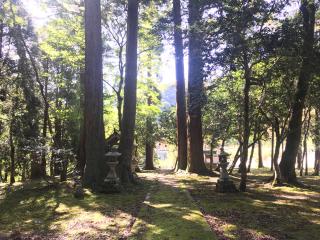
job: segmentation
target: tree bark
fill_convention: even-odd
[[[251,153],[250,154],[249,163],[247,168],[247,172],[250,173],[251,169],[251,166],[253,158],[254,151],[255,145],[255,144],[254,142],[251,148]]]
[[[188,139],[187,132],[186,106],[184,67],[183,41],[182,34],[181,5],[180,0],[173,0],[173,5],[174,29],[174,39],[175,55],[176,77],[176,87],[177,117],[177,126],[178,148],[178,169],[186,170],[187,166],[187,143]]]
[[[85,137],[85,149],[86,163],[83,180],[85,186],[95,189],[103,180],[105,172],[104,149],[104,133],[103,110],[103,93],[102,60],[102,48],[101,25],[101,15],[100,0],[85,0],[85,82],[85,90],[84,99],[85,103],[84,108],[85,128],[86,132]]]
[[[262,148],[262,144],[261,140],[258,140],[258,155],[259,157],[258,168],[262,168],[264,167],[263,163]]]
[[[281,143],[279,137],[277,137],[275,147],[274,157],[273,161],[274,167],[274,179],[272,185],[274,186],[283,184],[282,183],[282,179],[278,161],[280,149]]]
[[[189,172],[200,174],[204,174],[208,172],[204,162],[203,149],[202,122],[202,112],[203,90],[203,65],[201,43],[201,36],[198,30],[198,25],[201,19],[202,13],[201,15],[200,4],[198,1],[189,1],[189,18],[188,20],[190,29],[189,36],[189,75],[188,84],[189,106],[189,130],[190,152],[190,161]]]
[[[145,170],[154,170],[154,166],[153,162],[154,156],[154,143],[152,138],[153,132],[152,119],[151,121],[150,117],[147,117],[146,124],[146,135],[145,152],[146,156],[145,165]],[[148,98],[148,106],[151,106],[152,102],[150,95]],[[149,75],[151,75],[150,73]]]
[[[242,142],[239,142],[239,145],[237,151],[235,155],[232,163],[228,171],[230,175],[231,173],[232,175],[232,173],[241,155],[242,149]]]
[[[77,159],[77,165],[76,167],[78,172],[80,176],[83,176],[86,163],[85,152],[85,136],[86,132],[85,127],[85,114],[83,114],[83,115],[80,121],[81,121],[80,126],[80,133],[78,150]],[[80,96],[80,106],[81,112],[85,113],[84,112],[84,86],[85,76],[83,72],[84,71],[80,71],[80,87],[81,91]]]
[[[11,120],[9,132],[9,136],[10,152],[10,184],[16,183],[15,182],[15,148],[13,138],[13,126],[12,120]]]
[[[244,72],[244,76],[245,82],[243,93],[244,97],[243,114],[244,118],[243,119],[244,128],[243,137],[243,144],[240,168],[241,175],[241,179],[240,183],[239,190],[243,192],[246,191],[247,172],[246,167],[247,160],[248,156],[248,147],[250,134],[249,115],[249,110],[250,100],[249,96],[250,88],[250,74],[248,58],[247,54],[244,50],[243,57],[245,74]]]
[[[274,129],[272,126],[272,130],[271,143],[271,166],[270,171],[273,171],[273,166],[274,166],[273,162],[274,156]]]
[[[320,116],[319,118],[320,111],[317,109],[316,108],[315,115],[315,137],[314,141],[315,149],[315,156],[314,171],[313,175],[314,175],[318,176],[320,171],[319,172],[320,168]]]
[[[297,162],[297,167],[299,170],[303,168],[302,164],[303,160],[302,155],[303,155],[302,150],[301,142],[298,147],[297,158],[296,156]]]
[[[124,104],[122,120],[122,130],[120,140],[120,144],[119,148],[122,155],[120,159],[120,178],[123,183],[128,183],[133,181],[133,177],[131,168],[131,164],[133,155],[134,134],[136,115],[137,84],[137,51],[138,29],[138,7],[139,5],[138,0],[128,0],[127,36],[126,61],[125,77],[124,98]]]
[[[314,174],[312,175],[318,176],[320,171],[320,148],[319,144],[316,145],[315,154],[315,159]]]
[[[42,155],[41,164],[41,168],[42,176],[45,177],[46,175],[46,165],[47,167],[46,158],[46,154],[47,152],[45,148],[46,148],[46,142],[48,125],[49,117],[49,113],[48,94],[48,77],[47,75],[44,79],[44,98],[45,96],[44,103],[43,123],[42,136],[42,143],[43,147],[41,155]],[[47,74],[48,72],[48,68],[49,68],[48,64],[49,64],[47,59],[45,65],[45,70]]]
[[[309,82],[311,78],[312,71],[313,53],[314,38],[315,18],[315,5],[304,0],[300,8],[303,18],[304,36],[303,41],[302,64],[298,81],[297,88],[294,98],[292,113],[289,123],[289,131],[287,136],[287,140],[285,148],[280,165],[281,174],[285,181],[289,183],[296,183],[297,181],[295,170],[295,164],[298,148],[300,141],[301,137],[302,119],[302,114],[305,103],[306,96],[309,88]]]

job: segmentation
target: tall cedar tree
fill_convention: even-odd
[[[190,164],[189,171],[194,173],[203,174],[208,171],[205,166],[203,154],[203,147],[202,124],[202,108],[203,86],[203,65],[201,43],[201,35],[198,29],[198,26],[202,16],[199,1],[189,1],[189,18],[188,20],[190,29],[189,36],[189,76],[188,83],[189,105],[189,130],[190,152]]]
[[[137,49],[138,27],[138,9],[139,5],[138,0],[129,0],[128,3],[127,33],[126,63],[125,77],[124,98],[124,105],[122,121],[122,130],[120,140],[120,151],[122,154],[120,164],[120,175],[122,183],[127,183],[133,180],[132,176],[131,165],[132,157],[133,153],[134,135],[136,114],[137,82]]]
[[[288,134],[285,149],[281,161],[280,165],[281,175],[284,181],[291,183],[296,183],[297,181],[295,170],[295,164],[299,146],[301,139],[302,119],[302,115],[304,107],[306,97],[308,92],[309,86],[309,82],[311,78],[312,74],[312,68],[313,62],[312,58],[313,54],[314,39],[315,21],[315,3],[307,3],[309,2],[304,0],[300,8],[303,18],[303,23],[304,35],[303,40],[302,63],[296,91],[293,104],[291,117],[289,123],[289,130]]]
[[[176,93],[177,111],[176,115],[177,119],[178,155],[178,169],[185,170],[187,167],[187,131],[186,108],[185,88],[184,67],[183,42],[182,34],[181,15],[181,5],[180,0],[173,0],[173,6],[174,28],[174,40],[175,54],[176,76]]]
[[[103,177],[104,161],[104,134],[103,111],[103,93],[102,70],[102,48],[101,25],[101,17],[100,0],[85,0],[85,69],[84,100],[85,104],[84,108],[85,130],[85,149],[86,163],[84,175],[84,184],[89,187],[95,188],[99,182],[101,182]]]

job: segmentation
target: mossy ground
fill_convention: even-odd
[[[215,235],[211,230],[209,226],[198,207],[185,190],[169,182],[164,181],[162,174],[154,174],[151,178],[147,174],[146,178],[154,182],[154,184],[150,190],[136,221],[132,229],[130,240],[167,240],[172,239],[195,240],[213,240],[217,239]]]
[[[177,239],[185,240],[190,239],[198,240],[211,239],[257,239],[261,240],[284,239],[294,239],[298,240],[319,239],[320,229],[320,177],[303,177],[299,180],[310,186],[309,188],[284,187],[273,187],[263,182],[271,173],[265,170],[249,174],[248,193],[223,194],[215,192],[216,177],[203,177],[185,173],[173,174],[165,171],[140,173],[141,183],[130,187],[121,194],[96,194],[86,190],[85,200],[78,200],[74,198],[69,183],[48,186],[46,182],[19,183],[12,186],[0,184],[0,239],[7,237],[12,233],[19,234],[22,239],[64,239]],[[232,179],[238,184],[239,176],[235,175]]]
[[[309,188],[285,187],[273,187],[265,181],[270,177],[271,173],[265,169],[256,171],[249,175],[249,182],[248,191],[244,193],[224,194],[215,192],[215,186],[216,178],[194,176],[196,177],[182,177],[180,180],[184,182],[186,188],[190,191],[193,198],[197,201],[213,230],[216,232],[220,239],[260,239],[266,240],[281,239],[285,240],[294,239],[298,240],[319,239],[320,233],[320,177],[301,177],[299,180],[309,186]],[[235,175],[232,179],[239,185],[239,176]]]
[[[0,238],[14,234],[21,234],[22,239],[36,236],[40,239],[119,239],[125,234],[127,229],[138,210],[139,205],[144,199],[146,187],[142,184],[128,188],[123,194],[96,194],[86,190],[84,200],[79,200],[74,198],[71,189],[67,183],[49,186],[44,182],[32,182],[34,183],[18,184],[13,186],[1,185],[0,216]]]

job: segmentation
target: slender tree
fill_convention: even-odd
[[[177,109],[176,113],[177,123],[178,148],[178,169],[186,170],[187,166],[187,131],[186,108],[185,88],[184,67],[184,63],[183,44],[181,20],[181,5],[180,0],[173,0],[173,6],[174,28],[174,40],[175,54],[176,76],[176,95]]]
[[[102,69],[102,48],[101,25],[101,17],[100,0],[85,0],[85,68],[84,101],[85,137],[85,151],[86,163],[84,175],[84,184],[89,187],[94,188],[102,181],[104,171],[104,134],[103,111],[103,92]]]
[[[137,51],[138,29],[138,9],[139,5],[138,0],[129,0],[128,3],[127,31],[126,61],[125,77],[124,98],[124,106],[122,120],[122,130],[120,140],[120,151],[122,154],[120,164],[120,172],[121,180],[124,184],[133,180],[132,176],[131,165],[133,150],[134,138],[134,134],[136,113],[137,79]]]
[[[295,170],[295,164],[299,146],[301,139],[302,119],[302,115],[304,107],[306,97],[308,92],[309,86],[309,82],[311,78],[312,72],[312,65],[314,40],[315,18],[315,6],[314,2],[310,3],[307,1],[303,1],[300,10],[302,14],[303,18],[303,23],[304,33],[303,42],[302,63],[296,91],[293,104],[290,121],[289,122],[289,130],[288,134],[285,148],[280,164],[281,175],[286,182],[292,183],[296,183],[297,181]]]

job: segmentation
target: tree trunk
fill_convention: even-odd
[[[54,149],[52,154],[53,168],[53,175],[60,175],[62,170],[62,161],[64,160],[63,158],[63,154],[60,153],[60,148],[61,150],[63,148],[62,143],[62,129],[61,120],[56,116],[54,121],[54,125],[55,131],[53,138],[53,143]],[[57,103],[57,107],[60,106],[60,105],[61,104]],[[60,100],[56,99],[57,102],[59,102],[59,101]]]
[[[282,158],[280,165],[281,174],[285,181],[289,183],[296,183],[297,181],[295,170],[295,163],[298,149],[301,137],[302,118],[302,114],[304,107],[305,101],[309,86],[309,81],[310,81],[313,68],[312,66],[313,58],[314,33],[315,23],[315,5],[306,1],[305,0],[300,8],[303,18],[304,36],[303,41],[302,64],[298,81],[297,88],[295,95],[292,110],[292,114],[289,123],[289,127],[285,149]]]
[[[133,177],[131,167],[134,139],[136,112],[137,86],[137,51],[138,29],[138,7],[139,5],[138,0],[129,0],[128,3],[127,31],[127,39],[125,79],[124,96],[124,104],[122,120],[122,130],[120,140],[120,145],[119,147],[122,154],[120,161],[120,178],[123,183],[133,182]]]
[[[154,143],[152,138],[153,132],[152,119],[151,121],[150,117],[147,117],[146,124],[146,135],[145,152],[146,156],[145,165],[145,170],[154,170],[153,157],[154,159]],[[151,106],[152,103],[151,98],[150,96],[148,99],[148,106]]]
[[[156,169],[154,167],[153,161],[154,155],[154,145],[152,143],[148,142],[147,142],[145,147],[146,155],[145,170],[152,170]]]
[[[3,176],[2,174],[3,168],[2,161],[0,161],[0,184],[3,180]]]
[[[311,119],[311,110],[310,108],[306,110],[306,114],[304,124],[304,138],[303,145],[304,149],[303,154],[303,161],[305,161],[305,174],[307,177],[308,173],[308,150],[307,143],[309,131]],[[302,176],[303,170],[303,168],[301,168],[300,171],[300,176]]]
[[[83,180],[85,186],[95,189],[103,180],[105,172],[104,149],[105,140],[104,133],[103,110],[103,92],[102,59],[102,48],[101,25],[101,13],[100,0],[85,0],[85,82],[85,91],[84,98],[85,103],[84,108],[85,128],[86,132],[85,137],[85,153],[86,163]]]
[[[42,143],[43,147],[41,155],[42,155],[41,163],[41,167],[42,177],[45,177],[46,175],[46,165],[47,167],[46,158],[46,154],[47,152],[45,148],[46,148],[46,144],[47,132],[49,117],[49,113],[48,94],[48,78],[47,76],[43,79],[45,80],[44,87],[44,98],[45,96],[44,105],[43,121],[42,138]],[[48,68],[49,68],[48,64],[49,64],[47,59],[46,61],[45,70],[47,74],[48,72]]]
[[[302,147],[300,142],[298,149],[297,156],[296,160],[297,158],[297,167],[299,170],[303,168],[302,164],[303,160],[302,155],[303,155],[302,151]]]
[[[210,144],[210,171],[214,170],[213,169],[213,155],[214,143],[214,139],[213,136]]]
[[[80,176],[83,176],[86,163],[85,152],[85,136],[86,132],[85,127],[85,114],[83,114],[83,115],[80,120],[80,129],[79,144],[78,148],[77,161],[76,168]],[[84,113],[84,90],[85,75],[81,69],[80,72],[80,108],[82,113]]]
[[[119,73],[120,77],[119,88],[116,94],[117,94],[117,102],[118,120],[119,130],[121,133],[122,129],[122,113],[123,97],[121,96],[124,80],[124,71],[125,67],[123,61],[123,48],[125,47],[120,44],[119,47],[119,56],[118,54],[119,60]]]
[[[22,160],[22,170],[21,177],[21,181],[24,182],[26,181],[26,175],[27,167],[27,163],[25,157],[22,156],[21,158]]]
[[[190,161],[189,172],[201,174],[204,174],[208,172],[204,162],[203,149],[202,122],[202,112],[203,90],[203,69],[202,50],[201,48],[202,44],[201,35],[199,31],[197,26],[201,19],[200,3],[197,1],[189,1],[189,25],[190,29],[189,36],[189,75],[188,84],[189,106],[189,130],[190,152]]]
[[[6,182],[8,181],[9,168],[7,164],[5,167],[4,177],[3,181]]]
[[[255,144],[254,142],[251,148],[251,153],[250,154],[249,163],[247,168],[247,172],[250,173],[251,169],[251,166],[253,158],[254,151],[255,145]]]
[[[241,155],[242,149],[242,144],[243,143],[239,142],[239,146],[235,155],[232,163],[228,171],[230,175],[231,174],[232,174],[233,171]]]
[[[10,125],[9,134],[10,153],[10,184],[16,183],[15,182],[15,148],[13,138],[13,124],[11,121]]]
[[[256,141],[257,129],[255,129],[254,133],[252,146],[250,155],[249,162],[247,170],[248,174],[251,170],[251,166],[253,158],[254,150]]]
[[[280,147],[281,147],[280,136],[277,136],[276,140],[274,156],[273,162],[274,164],[274,179],[272,185],[274,186],[281,185],[282,183],[281,171],[280,170],[278,161],[279,157]]]
[[[258,168],[262,168],[264,167],[263,163],[262,150],[262,145],[261,140],[258,140],[258,155],[259,157]]]
[[[273,167],[274,165],[273,161],[274,157],[274,129],[272,126],[272,130],[271,143],[271,166],[270,171],[273,171]]]
[[[318,144],[316,145],[315,154],[315,159],[314,174],[312,175],[318,176],[320,171],[320,145]]]
[[[248,147],[250,134],[249,113],[250,97],[249,99],[250,87],[250,73],[247,53],[245,52],[243,53],[244,57],[244,66],[245,72],[244,76],[245,80],[245,84],[243,92],[244,97],[243,114],[244,118],[243,119],[244,128],[243,137],[243,144],[241,160],[240,169],[241,175],[241,179],[240,183],[239,190],[243,192],[246,191],[247,172],[246,167],[248,155]]]
[[[188,139],[187,132],[186,106],[184,69],[184,63],[183,44],[181,18],[181,5],[180,0],[173,0],[173,5],[174,29],[174,39],[175,55],[176,77],[176,88],[177,116],[177,127],[178,149],[178,169],[186,170],[187,166],[187,143]]]

